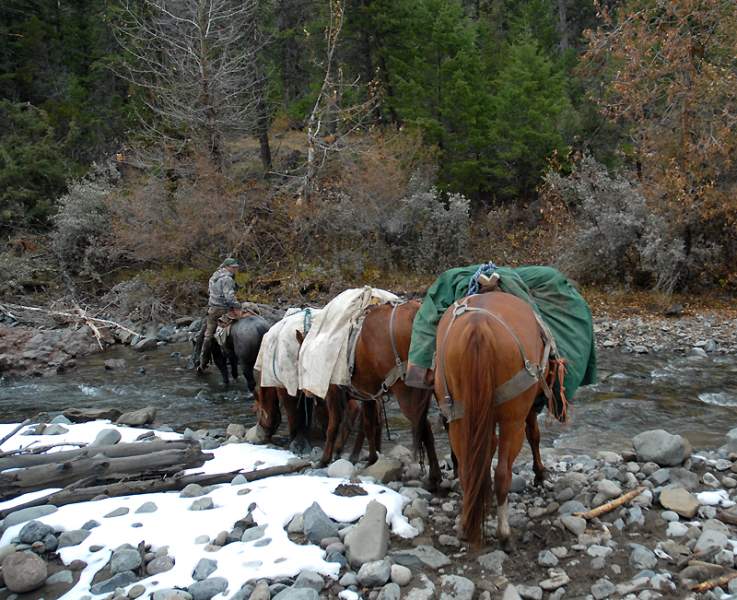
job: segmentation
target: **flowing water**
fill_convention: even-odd
[[[685,435],[696,448],[713,448],[722,444],[726,432],[737,425],[737,356],[683,357],[667,354],[635,355],[606,349],[599,354],[599,383],[579,390],[572,408],[572,421],[564,426],[541,419],[543,446],[587,452],[599,449],[621,450],[629,448],[631,438],[641,431],[658,428]],[[78,367],[65,374],[46,378],[0,380],[0,422],[20,421],[42,411],[54,414],[70,407],[114,407],[125,411],[150,406],[158,408],[158,421],[180,430],[184,428],[224,428],[231,422],[243,423],[248,427],[255,422],[251,401],[244,401],[243,378],[227,389],[222,385],[219,373],[215,369],[202,378],[186,368],[189,345],[167,345],[147,353],[137,353],[126,347],[116,347],[104,353],[79,360]],[[388,419],[395,438],[409,446],[411,440],[404,421],[393,402],[388,404]],[[125,369],[106,371],[103,362],[109,358],[123,358],[128,362]],[[437,439],[442,452],[447,450],[447,437],[438,432]]]

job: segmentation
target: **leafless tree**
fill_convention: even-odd
[[[223,164],[223,140],[226,133],[255,133],[261,137],[263,113],[264,71],[258,65],[258,54],[264,43],[258,24],[258,0],[113,0],[115,8],[114,32],[124,54],[117,68],[121,75],[143,91],[142,99],[148,110],[143,121],[150,132],[165,141],[187,138],[204,145],[211,160],[219,169]]]
[[[343,107],[342,97],[349,88],[359,88],[359,78],[348,82],[344,81],[342,70],[337,62],[336,54],[344,20],[345,0],[327,0],[330,12],[325,32],[326,47],[324,61],[321,66],[324,73],[321,86],[307,122],[307,161],[305,174],[302,181],[299,203],[309,202],[318,173],[330,153],[345,149],[349,135],[353,133],[364,125],[368,117],[379,104],[379,88],[376,81],[369,82],[366,88],[367,96],[364,102]]]

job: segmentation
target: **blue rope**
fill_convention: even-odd
[[[497,269],[496,265],[491,261],[481,265],[470,279],[467,295],[479,294],[479,284],[478,282],[479,278],[482,274],[488,277]]]

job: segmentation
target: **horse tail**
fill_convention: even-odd
[[[463,345],[455,355],[460,362],[455,370],[457,374],[452,391],[454,399],[462,403],[464,416],[460,419],[461,443],[457,445],[459,451],[460,477],[464,496],[461,524],[465,537],[475,547],[482,543],[484,520],[492,500],[491,473],[493,428],[495,427],[494,416],[494,347],[495,339],[491,323],[482,317],[471,317],[464,323],[466,334],[455,337]]]

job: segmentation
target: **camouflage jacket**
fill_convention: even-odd
[[[209,292],[209,300],[208,305],[212,307],[225,308],[240,307],[240,303],[235,298],[236,285],[232,274],[226,268],[219,268],[211,277],[208,284]]]

